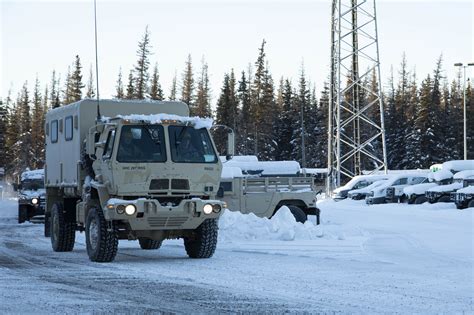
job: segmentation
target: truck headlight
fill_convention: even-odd
[[[215,213],[219,213],[221,210],[222,209],[220,205],[219,204],[215,204],[214,206],[213,204],[213,210]]]
[[[205,204],[203,208],[203,212],[206,214],[211,214],[213,210],[213,206],[210,204]]]
[[[31,203],[35,205],[39,203],[37,202],[40,201],[36,198],[32,198],[31,202],[33,202]]]
[[[125,207],[125,213],[128,215],[132,215],[136,212],[136,208],[135,205],[130,204]]]

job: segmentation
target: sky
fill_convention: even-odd
[[[302,63],[308,78],[319,93],[329,74],[330,54],[331,1],[287,0],[272,1],[268,0],[174,1],[127,1],[97,0],[99,69],[100,96],[108,99],[114,94],[119,68],[122,67],[125,84],[128,72],[136,62],[136,49],[147,25],[151,33],[152,54],[151,63],[158,63],[161,83],[167,97],[175,72],[180,79],[188,53],[192,56],[195,72],[199,71],[201,60],[205,59],[208,63],[213,97],[212,104],[216,102],[224,74],[232,69],[238,74],[256,61],[259,47],[264,38],[267,42],[266,53],[270,70],[276,83],[282,76],[297,83]],[[31,88],[37,75],[43,87],[50,82],[53,69],[60,73],[62,81],[76,54],[81,57],[85,83],[91,66],[95,66],[93,1],[22,1],[1,0],[0,53],[1,60],[0,97],[5,97],[11,89],[13,98],[26,80]],[[382,81],[386,86],[392,65],[396,73],[404,52],[410,69],[415,69],[420,80],[433,71],[437,59],[443,54],[444,74],[450,81],[456,77],[456,70],[453,64],[457,62],[474,62],[473,32],[473,1],[437,1],[377,0],[377,13]],[[474,73],[474,66],[466,72],[470,78]]]

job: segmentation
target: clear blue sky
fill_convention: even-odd
[[[109,97],[113,94],[119,68],[123,66],[124,80],[136,60],[135,53],[138,41],[144,33],[145,27],[149,26],[153,48],[152,63],[158,61],[162,84],[167,96],[175,70],[180,78],[187,54],[192,54],[196,73],[203,55],[208,62],[215,104],[224,73],[233,68],[238,72],[247,69],[248,65],[255,62],[258,48],[263,38],[267,40],[267,55],[270,69],[276,82],[282,75],[296,80],[303,59],[309,79],[314,82],[319,94],[323,81],[328,77],[330,45],[330,1],[270,1],[266,0],[242,1],[223,0],[219,1],[116,1],[98,0],[98,15],[101,97]],[[1,85],[0,96],[5,97],[10,88],[15,96],[25,80],[32,86],[37,74],[43,85],[49,83],[53,69],[61,73],[62,80],[76,53],[80,55],[84,68],[84,80],[88,77],[89,67],[94,64],[94,44],[93,1],[1,1]],[[377,6],[382,77],[386,83],[392,65],[397,68],[405,51],[409,66],[416,69],[418,78],[422,78],[432,71],[439,54],[443,53],[445,73],[451,81],[455,76],[454,62],[474,62],[473,45],[473,1],[426,1],[378,0]]]

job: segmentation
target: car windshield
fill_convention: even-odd
[[[25,180],[20,184],[22,184],[21,189],[24,190],[34,190],[43,189],[44,187],[44,183],[43,179],[27,179],[29,180]]]
[[[166,150],[163,125],[127,125],[122,127],[117,155],[117,161],[123,163],[141,163],[166,162]]]
[[[171,155],[173,162],[182,163],[217,163],[217,158],[208,132],[206,128],[197,129],[187,126],[169,126],[168,130],[169,134],[170,142]]]

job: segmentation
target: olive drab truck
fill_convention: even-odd
[[[85,232],[87,253],[91,261],[110,262],[116,257],[119,239],[138,240],[141,249],[158,249],[164,239],[183,239],[187,255],[192,258],[207,258],[213,255],[217,240],[217,220],[226,206],[224,202],[215,199],[218,190],[222,166],[209,130],[213,121],[189,116],[188,106],[181,102],[97,100],[83,100],[72,104],[49,111],[46,116],[46,159],[45,176],[46,198],[46,215],[45,233],[50,235],[53,250],[58,252],[73,251],[76,231]]]

